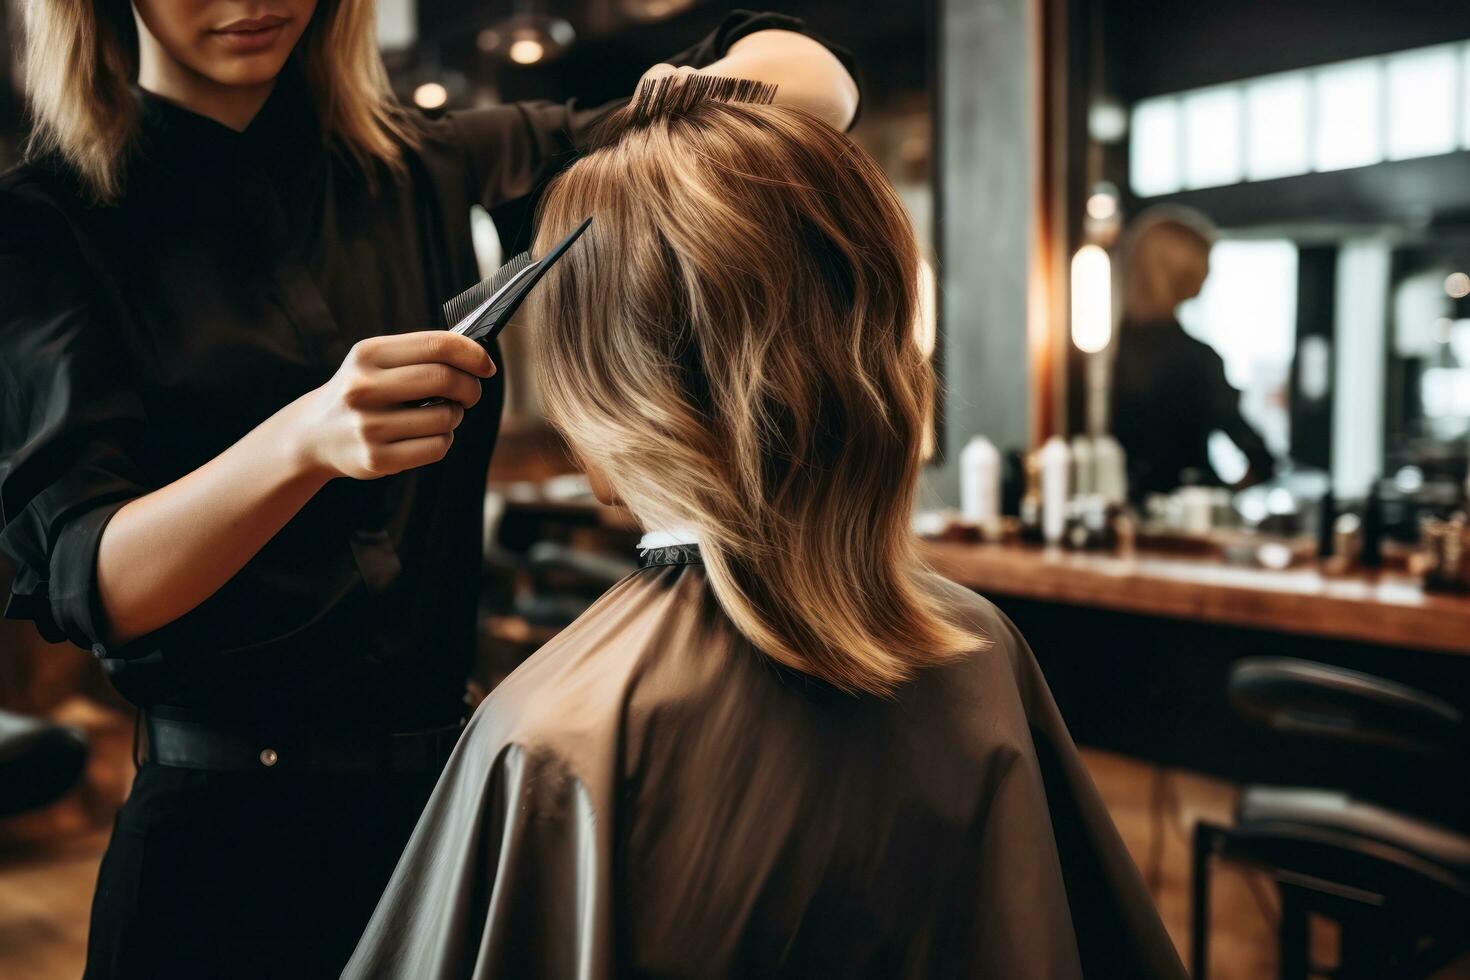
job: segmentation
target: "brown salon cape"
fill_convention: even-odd
[[[992,643],[959,663],[923,671],[893,701],[845,695],[768,661],[735,630],[717,606],[696,550],[680,547],[660,550],[508,678],[480,707],[457,747],[344,976],[349,978],[856,977],[1184,977],[1183,969],[1135,868],[1080,761],[1033,656],[1011,623],[986,600],[936,577],[929,586]]]

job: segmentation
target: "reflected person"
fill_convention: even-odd
[[[1179,304],[1198,295],[1208,276],[1213,233],[1205,216],[1180,209],[1147,212],[1134,223],[1125,257],[1124,312],[1116,344],[1112,389],[1113,432],[1127,454],[1131,495],[1140,500],[1149,494],[1170,492],[1185,483],[1221,483],[1209,461],[1208,444],[1212,432],[1221,431],[1244,453],[1250,468],[1236,486],[1243,487],[1271,478],[1276,464],[1263,438],[1240,413],[1240,393],[1228,381],[1220,355],[1211,346],[1187,334],[1175,315]]]

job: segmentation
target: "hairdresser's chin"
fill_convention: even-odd
[[[141,58],[142,65],[168,66],[164,69],[186,76],[143,85],[153,91],[176,89],[180,84],[198,88],[220,87],[245,88],[271,85],[303,34],[315,10],[317,0],[272,0],[266,3],[219,0],[133,0],[141,46],[157,45],[169,58]]]

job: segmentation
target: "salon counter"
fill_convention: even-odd
[[[1426,593],[1417,580],[1398,573],[1328,577],[1312,566],[1279,571],[1228,565],[1216,560],[1144,552],[1128,558],[1036,546],[926,542],[923,547],[928,560],[939,573],[982,594],[1362,643],[1388,647],[1470,655],[1470,597]]]
[[[1133,558],[1020,545],[924,542],[926,558],[941,574],[991,598],[1016,624],[1036,654],[1074,739],[1082,744],[1246,783],[1338,786],[1360,794],[1398,780],[1396,791],[1408,792],[1426,775],[1376,749],[1356,748],[1351,753],[1268,730],[1241,717],[1229,701],[1232,670],[1243,658],[1282,657],[1306,660],[1386,678],[1441,697],[1460,710],[1470,712],[1470,597],[1425,593],[1417,581],[1397,572],[1329,578],[1310,565],[1278,571],[1225,564],[1212,554],[1188,555],[1142,550]]]

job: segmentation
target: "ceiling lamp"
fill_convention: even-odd
[[[575,38],[575,32],[570,23],[564,19],[532,12],[528,9],[481,31],[477,38],[477,45],[481,51],[499,56],[515,64],[526,66],[539,64],[559,56],[571,45]]]
[[[442,108],[448,102],[449,96],[448,90],[442,83],[435,81],[429,81],[416,86],[413,93],[413,100],[419,107],[430,110]]]
[[[647,22],[661,20],[682,12],[694,6],[694,0],[621,0],[619,6],[624,15],[633,20]]]
[[[442,67],[438,46],[425,46],[419,55],[419,63],[411,69],[395,73],[393,79],[395,93],[402,101],[410,101],[420,109],[433,112],[465,104],[469,88],[468,80],[463,73]]]

